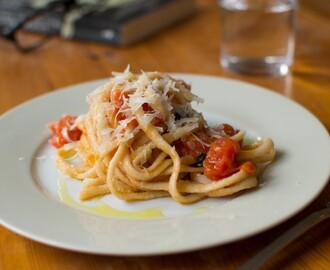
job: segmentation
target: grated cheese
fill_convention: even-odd
[[[190,86],[182,81],[174,79],[171,76],[157,72],[146,72],[142,71],[138,75],[130,72],[130,65],[122,72],[113,72],[109,82],[105,85],[98,88],[87,97],[87,102],[91,104],[98,102],[102,99],[102,105],[97,108],[96,117],[97,126],[103,141],[117,139],[120,141],[127,141],[140,131],[140,127],[135,127],[133,132],[128,130],[129,123],[136,120],[135,114],[137,110],[147,104],[150,110],[146,111],[142,120],[142,125],[147,125],[155,119],[161,119],[168,128],[156,127],[159,133],[170,132],[179,127],[189,125],[194,129],[198,127],[202,117],[191,107],[191,102],[201,103],[203,100],[197,96],[191,93]],[[116,111],[115,120],[119,115],[126,118],[117,121],[118,125],[110,128],[107,122],[102,121],[104,115],[112,115]],[[117,101],[116,105],[110,100],[111,92],[120,90],[122,94],[120,108]],[[183,117],[179,120],[175,120],[174,114],[178,114]]]

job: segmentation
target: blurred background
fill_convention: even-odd
[[[203,74],[224,77],[251,83],[266,87],[295,101],[313,113],[330,132],[330,0],[300,0],[297,19],[296,40],[292,70],[285,76],[268,77],[262,76],[250,76],[229,72],[221,66],[219,61],[221,37],[218,2],[214,0],[160,0],[56,1],[0,0],[0,115],[22,103],[40,95],[49,93],[63,87],[83,82],[109,77],[112,71],[123,71],[129,63],[133,72],[148,71],[157,71],[169,73],[182,73]],[[235,269],[254,254],[309,213],[324,206],[324,201],[329,199],[330,189],[329,184],[320,196],[308,207],[291,219],[274,228],[253,237],[222,246],[184,254],[149,257],[127,257],[88,255],[63,250],[40,244],[18,235],[0,225],[0,269],[181,269]],[[327,224],[325,223],[292,244],[268,263],[266,269],[330,269],[329,255],[330,241]],[[288,137],[288,140],[300,140]]]

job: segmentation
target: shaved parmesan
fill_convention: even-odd
[[[164,123],[155,127],[159,133],[170,132],[178,128],[188,125],[193,129],[197,128],[201,121],[201,117],[191,106],[192,101],[200,102],[204,101],[190,92],[190,85],[180,80],[173,79],[171,76],[157,72],[145,72],[143,71],[139,74],[134,74],[130,72],[130,66],[127,66],[124,72],[113,72],[109,82],[105,85],[98,88],[87,97],[88,104],[100,104],[93,113],[96,124],[102,141],[108,141],[116,139],[120,141],[125,141],[131,139],[141,128],[141,126],[128,125],[133,121],[137,120],[135,114],[142,107],[144,111],[143,119],[139,119],[140,125],[146,126],[152,123]],[[109,120],[115,119],[115,126],[109,126]],[[174,114],[182,116],[179,120],[175,120]],[[104,118],[105,114],[109,118]]]

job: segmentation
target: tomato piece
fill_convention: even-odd
[[[189,134],[174,142],[176,149],[180,155],[180,156],[189,155],[193,156],[197,158],[200,154],[208,152],[210,144],[214,140],[207,130],[208,129],[202,129],[197,131],[196,131],[191,134]]]
[[[220,125],[216,128],[219,131],[221,131],[225,133],[226,135],[231,136],[235,136],[233,135],[237,134],[237,130],[234,129],[231,125],[224,123]]]
[[[155,117],[152,121],[152,123],[154,126],[163,128],[163,130],[166,130],[167,128],[167,126],[163,119],[158,117]]]
[[[168,128],[167,127],[163,119],[159,117],[155,117],[152,122],[153,125],[158,127],[162,127],[164,129]],[[147,112],[152,112],[155,110],[147,103],[143,103],[142,106],[143,111],[149,113]]]
[[[68,142],[61,136],[58,136],[54,134],[49,140],[49,143],[56,148],[60,148]]]
[[[255,172],[256,168],[250,161],[246,161],[248,162],[243,162],[245,163],[241,164],[239,168],[244,170],[247,174],[251,175]]]
[[[123,112],[119,111],[119,108],[115,108],[114,113],[115,111],[116,119],[119,121],[123,120],[129,117],[128,113],[127,112]]]
[[[153,111],[153,108],[147,103],[143,103],[142,106],[143,111],[145,112],[149,112]]]
[[[214,180],[218,180],[226,177],[232,174],[238,170],[238,166],[237,166],[235,158],[240,150],[239,144],[235,141],[227,137],[223,137],[218,139],[212,143],[204,161],[203,165],[204,169],[204,173],[209,179]]]
[[[120,108],[123,104],[124,102],[124,98],[128,98],[129,93],[127,92],[123,92],[123,91],[119,89],[115,89],[117,90],[111,91],[110,95],[110,99],[113,104],[118,108]]]
[[[115,106],[115,110],[116,118],[118,121],[124,120],[131,116],[131,113],[128,111],[124,111],[126,110],[121,111],[121,110],[123,106],[125,97],[127,99],[129,98],[129,94],[128,92],[124,92],[118,88],[119,89],[116,89],[110,93],[110,99],[111,103]],[[134,120],[129,123],[129,126],[133,128],[137,126],[137,122],[138,121]]]
[[[77,141],[80,139],[82,132],[75,124],[77,118],[78,117],[74,116],[64,115],[66,116],[62,116],[57,122],[50,123],[48,126],[49,128],[53,133],[53,135],[49,141],[50,144],[57,148],[59,148],[66,144],[70,142]]]
[[[122,103],[123,105],[122,95],[121,91],[119,89],[115,89],[117,90],[111,91],[110,95],[110,99],[113,104],[117,107],[121,107]]]

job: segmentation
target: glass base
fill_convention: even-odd
[[[221,65],[225,68],[232,72],[240,74],[254,75],[271,76],[283,76],[288,74],[290,70],[291,62],[293,62],[286,57],[273,57],[255,58],[251,58],[231,56],[226,56],[221,58]]]

